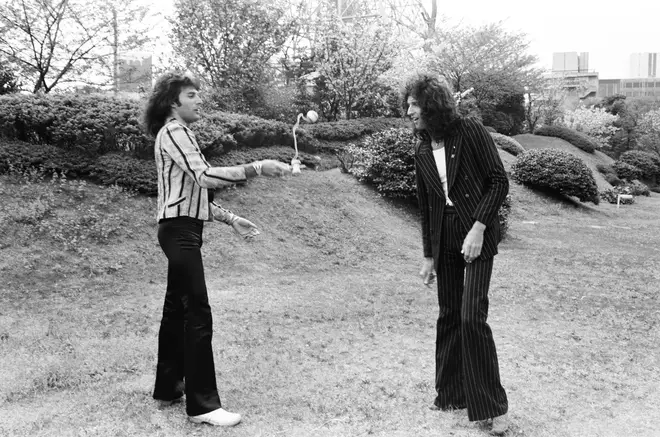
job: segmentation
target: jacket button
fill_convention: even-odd
[[[465,196],[467,198],[471,197],[469,195],[469,194],[466,193]]]

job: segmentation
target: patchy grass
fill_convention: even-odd
[[[172,435],[293,436],[482,436],[485,429],[468,421],[465,412],[439,413],[428,409],[433,399],[433,351],[437,300],[433,291],[423,287],[416,275],[422,254],[416,214],[384,199],[337,170],[325,172],[310,172],[285,180],[253,180],[247,187],[225,191],[220,196],[229,208],[260,225],[260,240],[246,244],[217,222],[205,228],[204,258],[215,328],[214,343],[218,383],[225,408],[244,414],[244,422],[230,431],[187,423],[183,404],[159,410],[150,397],[155,366],[156,338],[165,284],[166,263],[155,239],[154,200],[79,183],[0,176],[0,200],[3,205],[0,241],[0,436],[168,436]],[[622,209],[608,203],[587,210],[514,184],[510,234],[496,259],[490,302],[490,321],[497,343],[503,383],[509,394],[513,427],[509,436],[655,436],[660,418],[660,354],[658,322],[660,196],[654,194]],[[58,236],[67,223],[81,223],[76,245],[67,244]],[[107,240],[91,237],[100,229],[114,229]],[[85,211],[105,211],[93,221],[84,221]],[[31,210],[42,215],[33,221]]]

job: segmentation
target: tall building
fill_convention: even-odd
[[[588,67],[589,56],[588,52],[582,52],[578,54],[578,52],[553,52],[553,61],[552,72],[588,72]]]
[[[630,55],[630,78],[652,78],[657,77],[657,69],[658,53],[635,53]]]
[[[569,91],[569,95],[579,99],[584,99],[588,97],[594,97],[598,91],[598,73],[589,70],[589,54],[586,52],[555,52],[553,55],[553,62],[552,71],[549,76],[554,79],[561,79],[563,88]]]

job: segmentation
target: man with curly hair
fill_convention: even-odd
[[[224,208],[213,200],[214,189],[244,182],[259,175],[275,177],[291,174],[290,165],[273,160],[265,160],[229,167],[211,166],[206,160],[189,125],[201,119],[200,82],[191,75],[178,72],[164,73],[156,82],[145,107],[144,122],[147,132],[155,138],[154,150],[158,181],[158,241],[168,261],[167,272],[167,285],[158,339],[158,354],[153,397],[166,406],[181,401],[185,395],[186,411],[190,421],[218,426],[233,426],[241,422],[241,415],[223,409],[217,387],[212,346],[213,324],[201,253],[204,223],[208,221],[221,221],[231,226],[242,238],[251,239],[259,233],[254,224]]]
[[[467,409],[469,421],[492,420],[491,434],[505,434],[509,426],[507,415],[508,401],[500,380],[498,359],[491,330],[487,322],[489,285],[499,237],[498,211],[508,193],[508,180],[494,142],[485,127],[476,119],[460,116],[450,88],[444,80],[432,74],[419,74],[409,78],[402,91],[403,109],[412,122],[418,141],[415,154],[417,193],[421,216],[424,259],[420,274],[429,287],[436,275],[439,309],[436,342],[436,397],[432,408],[439,410]]]

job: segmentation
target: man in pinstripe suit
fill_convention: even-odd
[[[420,74],[408,80],[403,91],[403,106],[419,138],[415,153],[417,192],[421,216],[424,258],[421,274],[427,287],[437,274],[439,311],[436,342],[436,397],[433,408],[443,410],[467,408],[469,421],[492,420],[491,434],[504,434],[508,428],[508,399],[500,381],[498,360],[491,330],[487,322],[489,285],[499,237],[498,211],[508,192],[508,181],[503,165],[490,135],[478,120],[458,116],[452,93],[445,81],[434,75]]]
[[[241,415],[223,410],[217,389],[212,347],[212,316],[206,287],[201,253],[203,226],[205,221],[216,219],[230,225],[241,235],[250,238],[258,233],[252,223],[231,213],[212,201],[213,189],[243,182],[258,175],[279,176],[292,173],[288,165],[270,159],[233,167],[211,167],[203,156],[193,133],[187,126],[200,118],[201,101],[198,80],[188,75],[168,72],[156,81],[145,111],[145,122],[148,132],[155,137],[155,159],[158,172],[158,241],[168,260],[167,287],[158,339],[158,358],[153,398],[168,404],[186,397],[186,411],[191,421],[219,426],[232,426],[240,423]]]

